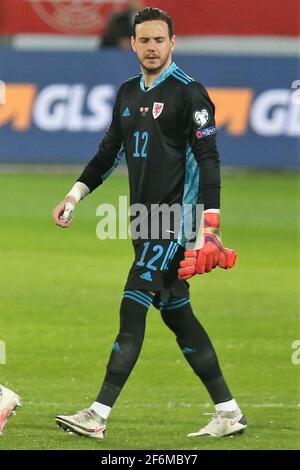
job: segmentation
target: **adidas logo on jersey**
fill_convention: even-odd
[[[130,116],[130,112],[128,106],[123,112],[122,116],[125,117],[129,117]]]
[[[140,278],[141,278],[148,281],[152,281],[152,279],[151,272],[149,271],[145,273],[140,276]]]

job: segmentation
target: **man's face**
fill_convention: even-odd
[[[157,73],[167,65],[171,60],[172,53],[175,47],[175,35],[171,40],[169,36],[168,26],[166,22],[159,20],[155,20],[151,21],[147,21],[140,24],[136,25],[136,38],[132,37],[132,48],[137,55],[140,63],[145,70],[149,73]]]

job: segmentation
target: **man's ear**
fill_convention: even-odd
[[[174,52],[176,45],[176,37],[174,34],[171,40],[171,52]]]
[[[134,52],[136,53],[135,42],[134,36],[131,36],[131,46]]]

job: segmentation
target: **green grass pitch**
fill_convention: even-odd
[[[19,392],[23,399],[23,408],[10,420],[0,441],[0,449],[163,449],[167,450],[224,449],[299,449],[300,430],[299,365],[292,365],[292,341],[300,339],[297,296],[297,174],[247,173],[225,174],[223,178],[222,209],[223,242],[237,250],[239,255],[237,267],[231,271],[217,270],[191,281],[191,297],[194,310],[212,338],[225,375],[235,396],[248,419],[249,428],[243,436],[218,440],[186,438],[186,434],[196,430],[210,419],[203,414],[214,411],[205,389],[187,365],[172,334],[163,324],[157,311],[151,308],[149,312],[145,343],[140,358],[111,415],[106,440],[97,441],[66,434],[54,424],[55,414],[73,413],[87,406],[94,400],[103,377],[108,356],[118,329],[118,309],[126,276],[132,261],[131,241],[98,240],[96,236],[96,206],[102,202],[117,203],[119,194],[128,193],[126,175],[114,175],[78,207],[71,230],[63,230],[53,225],[50,214],[53,206],[61,200],[74,181],[75,174],[7,174],[1,173],[1,207],[0,264],[1,271],[0,340],[5,341],[7,349],[7,364],[0,366],[0,382]]]

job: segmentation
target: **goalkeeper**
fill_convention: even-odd
[[[138,358],[143,343],[147,312],[152,304],[160,310],[162,319],[175,335],[178,344],[188,363],[205,386],[215,406],[216,413],[206,426],[188,436],[195,437],[205,435],[219,437],[241,433],[248,425],[224,378],[213,346],[206,332],[194,314],[190,303],[188,279],[195,275],[208,273],[217,267],[228,269],[234,266],[236,253],[222,245],[220,237],[220,172],[219,157],[216,145],[216,130],[214,116],[214,107],[204,87],[189,76],[172,61],[175,44],[172,19],[164,12],[156,8],[146,8],[137,12],[133,28],[132,47],[141,65],[142,74],[125,82],[118,90],[111,124],[97,152],[66,197],[53,211],[54,223],[63,228],[69,227],[72,213],[78,202],[104,182],[125,155],[128,168],[131,205],[138,203],[149,209],[155,204],[168,206],[191,203],[194,208],[199,204],[204,204],[204,220],[195,249],[186,248],[185,230],[177,234],[174,226],[169,231],[160,230],[159,239],[141,237],[133,241],[135,257],[127,279],[120,308],[120,329],[113,346],[102,385],[94,403],[88,408],[69,416],[61,415],[56,418],[58,425],[81,435],[99,438],[104,438],[107,419]],[[143,225],[151,227],[155,223],[150,215]]]

